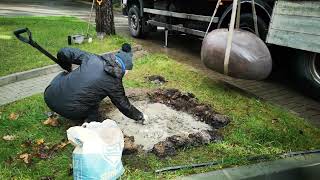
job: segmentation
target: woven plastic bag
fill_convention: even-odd
[[[68,138],[75,147],[73,154],[73,176],[75,180],[102,180],[117,179],[123,174],[124,170],[121,160],[122,153],[124,145],[124,140],[122,132],[115,122],[111,120],[106,120],[101,123],[97,122],[85,123],[81,126],[72,127],[67,130],[67,134]]]

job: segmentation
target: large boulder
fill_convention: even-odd
[[[271,72],[272,68],[272,60],[271,55],[265,43],[258,37],[254,34],[247,31],[239,30],[235,30],[234,32],[231,51],[230,56],[228,70],[228,74],[229,76],[243,79],[260,80],[267,78]],[[224,64],[225,52],[227,43],[228,29],[218,29],[209,33],[204,39],[202,45],[201,54],[201,58],[206,67],[215,71],[222,73],[224,73]]]

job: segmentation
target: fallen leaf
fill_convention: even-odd
[[[273,124],[279,121],[277,120],[279,119],[274,118],[276,119],[272,119],[271,123]]]
[[[23,155],[22,153],[19,157],[20,159],[24,161],[24,163],[29,164],[31,163],[31,154],[25,153]]]
[[[59,125],[58,119],[53,117],[50,117],[42,123],[45,125],[47,125],[54,126],[54,127]]]
[[[40,149],[39,149],[37,154],[36,155],[41,159],[45,159],[49,158],[48,151],[47,149],[42,148]]]
[[[68,142],[61,142],[58,146],[58,148],[62,149],[63,148],[69,144],[70,144],[70,141],[66,141]]]
[[[15,140],[16,137],[13,135],[5,135],[4,137],[3,135],[3,140],[7,141],[11,141]]]
[[[21,143],[21,147],[31,147],[32,145],[32,141],[29,139],[27,140],[22,144]]]
[[[36,142],[37,145],[45,144],[43,143],[45,142],[44,139],[38,139]]]
[[[15,120],[18,119],[19,115],[15,113],[11,113],[9,116],[10,121],[11,120]]]

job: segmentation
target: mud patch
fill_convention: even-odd
[[[124,154],[130,154],[138,152],[140,150],[154,152],[157,156],[164,157],[170,155],[175,155],[177,149],[192,146],[197,146],[220,140],[222,139],[216,130],[228,124],[229,120],[227,117],[219,114],[214,111],[211,106],[199,103],[195,96],[190,93],[183,93],[174,89],[167,89],[163,90],[149,91],[139,90],[126,92],[132,104],[148,116],[148,120],[145,125],[138,124],[133,120],[126,117],[121,113],[108,101],[102,106],[107,118],[115,120],[123,131],[125,135],[125,143]]]
[[[161,85],[167,82],[165,78],[163,76],[155,75],[150,75],[152,76],[145,77],[148,81],[154,84]]]

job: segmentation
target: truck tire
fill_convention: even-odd
[[[251,32],[255,34],[254,22],[252,13],[244,13],[240,15],[240,28],[247,31]],[[259,33],[260,36],[259,37],[264,41],[265,41],[268,30],[268,28],[267,24],[261,17],[257,16],[257,20]],[[226,19],[221,19],[218,28],[229,28],[229,18],[224,18]],[[229,17],[228,15],[227,17]]]
[[[293,65],[293,72],[297,79],[300,87],[310,95],[316,99],[320,99],[320,54],[311,52],[303,51],[298,51],[295,57]]]
[[[128,14],[128,23],[129,29],[131,36],[140,38],[145,37],[145,36],[147,33],[143,28],[142,23],[144,23],[144,22],[143,18],[140,17],[139,12],[139,8],[135,5],[134,5],[129,9]]]
[[[249,31],[255,34],[254,22],[253,18],[253,14],[249,13],[243,13],[245,14],[241,14],[240,19],[240,27],[241,29]],[[258,26],[259,36],[263,41],[265,41],[268,30],[268,27],[266,23],[261,17],[257,16],[257,22]]]

